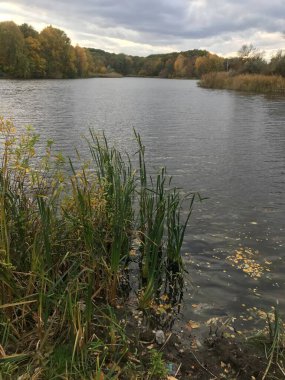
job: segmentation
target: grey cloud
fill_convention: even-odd
[[[84,1],[72,0],[68,1],[42,0],[19,1],[15,0],[14,3],[18,3],[29,8],[33,6],[58,17],[67,18],[71,17],[80,24],[85,21],[94,20],[103,27],[110,27],[119,26],[140,32],[157,33],[184,37],[186,33],[195,35],[203,37],[207,34],[203,31],[204,26],[212,33],[223,31],[223,25],[227,26],[226,30],[231,22],[236,31],[236,26],[240,25],[241,30],[247,27],[261,27],[265,30],[271,29],[277,20],[285,20],[285,6],[283,0],[263,1],[228,1],[178,0],[174,1],[164,0],[88,0]],[[247,24],[240,22],[236,25],[236,19],[249,19]]]
[[[200,39],[204,40],[209,38],[233,35],[237,35],[246,31],[253,33],[258,30],[270,33],[280,32],[284,29],[285,11],[285,5],[284,0],[242,0],[238,1],[230,0],[109,0],[65,0],[61,1],[51,0],[10,0],[11,4],[17,4],[34,14],[36,18],[51,24],[57,24],[63,29],[67,28],[78,35],[82,32],[130,41],[134,43],[142,43],[156,45],[176,44],[182,41]]]

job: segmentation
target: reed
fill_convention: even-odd
[[[254,335],[249,337],[248,340],[249,344],[253,346],[258,353],[258,349],[265,364],[263,373],[261,378],[264,380],[268,378],[284,378],[285,374],[285,330],[284,332],[285,325],[282,319],[279,311],[277,305],[272,313],[267,313],[267,323],[265,328],[260,330]]]
[[[248,92],[267,93],[274,93],[285,94],[285,79],[281,76],[271,75],[251,74],[233,75],[232,73],[222,72],[212,72],[204,75],[199,83],[201,87],[216,89],[226,89],[242,91]]]
[[[138,153],[139,159],[139,176],[138,180],[139,184],[138,192],[139,198],[139,229],[141,245],[140,249],[141,253],[140,259],[141,277],[142,288],[140,294],[139,301],[142,308],[150,306],[154,299],[158,300],[161,294],[167,292],[171,300],[176,300],[183,287],[183,263],[181,257],[181,250],[185,232],[192,210],[195,196],[199,194],[190,194],[183,196],[177,188],[171,186],[172,178],[167,175],[165,168],[161,168],[155,178],[147,176],[145,157],[145,147],[142,142],[140,137],[135,131],[135,137],[137,141],[139,149]],[[190,199],[188,206],[185,205],[186,201]],[[183,219],[183,209],[186,211]]]
[[[285,340],[284,325],[279,312],[275,306],[274,313],[274,318],[272,322],[267,315],[268,321],[268,342],[265,343],[265,352],[267,361],[267,365],[265,371],[263,375],[262,380],[266,379],[267,376],[270,370],[271,366],[275,364],[280,372],[281,376],[285,376],[284,358]]]
[[[113,303],[117,295],[116,292],[120,270],[124,267],[127,261],[131,245],[131,234],[133,226],[133,201],[135,186],[135,174],[129,157],[125,162],[121,154],[113,147],[109,148],[105,135],[102,141],[91,131],[91,142],[89,142],[90,151],[93,158],[99,183],[105,190],[106,205],[108,213],[109,237],[104,239],[103,248],[109,259],[108,263],[110,268],[110,295],[109,300]]]
[[[183,265],[180,253],[185,231],[193,205],[194,195],[190,196],[190,206],[185,216],[182,211],[182,204],[185,200],[177,189],[171,187],[171,180],[162,168],[154,178],[148,177],[144,155],[145,149],[139,135],[135,133],[138,149],[137,155],[131,158],[109,145],[104,135],[99,137],[91,130],[89,144],[91,159],[86,162],[81,159],[79,153],[77,162],[65,160],[61,155],[53,153],[53,143],[48,141],[43,155],[39,158],[36,151],[36,145],[39,137],[29,128],[22,134],[17,134],[11,121],[0,119],[2,153],[0,171],[0,274],[1,286],[0,321],[0,372],[8,379],[23,375],[29,378],[36,376],[43,378],[99,378],[104,371],[111,373],[128,354],[129,346],[123,327],[117,320],[113,307],[117,305],[122,295],[121,284],[129,265],[129,254],[134,238],[140,237],[139,265],[137,272],[139,296],[138,303],[142,308],[150,307],[166,289],[175,289],[174,283],[179,283],[179,291],[183,284]],[[71,170],[65,170],[68,163]]]

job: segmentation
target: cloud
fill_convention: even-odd
[[[271,49],[281,48],[285,41],[280,34],[284,30],[285,8],[284,0],[271,0],[270,2],[262,0],[242,0],[238,1],[230,0],[174,0],[66,0],[61,1],[51,0],[12,0],[8,2],[0,1],[0,20],[9,17],[18,22],[27,22],[39,28],[51,24],[64,30],[71,38],[73,42],[82,45],[102,48],[106,50],[121,51],[131,54],[149,54],[155,51],[160,52],[204,47],[210,50],[214,48],[217,53],[225,54],[238,48],[244,43],[254,43],[262,48]]]

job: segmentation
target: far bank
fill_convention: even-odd
[[[270,93],[285,94],[285,80],[282,76],[274,75],[250,74],[246,74],[234,75],[230,73],[226,72],[211,72],[203,75],[199,83],[200,86],[204,88],[219,89],[225,89],[241,91],[249,92],[264,93]]]

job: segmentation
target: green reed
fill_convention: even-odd
[[[275,306],[273,311],[268,313],[265,328],[259,330],[252,336],[248,337],[248,342],[257,352],[262,358],[264,365],[264,371],[260,376],[261,380],[270,379],[284,378],[285,374],[285,325],[282,319],[278,306]]]
[[[116,296],[119,276],[120,272],[126,264],[129,254],[131,243],[132,231],[135,227],[133,223],[134,216],[133,207],[133,203],[135,187],[135,174],[129,157],[124,161],[121,154],[113,147],[110,148],[104,135],[101,141],[91,130],[91,139],[89,146],[92,157],[95,164],[95,168],[99,183],[105,189],[106,208],[108,215],[108,224],[109,228],[107,238],[103,243],[103,248],[106,256],[107,264],[110,270],[110,295],[109,300],[114,303]]]
[[[162,293],[163,289],[176,298],[173,289],[180,293],[183,287],[183,264],[181,256],[181,250],[186,228],[191,214],[195,197],[195,194],[183,196],[179,190],[171,187],[172,178],[166,175],[166,168],[161,168],[155,178],[147,176],[145,157],[145,147],[142,142],[140,135],[135,132],[135,136],[139,149],[138,153],[139,159],[139,176],[138,180],[139,184],[138,192],[139,198],[139,224],[138,229],[140,233],[141,245],[141,272],[142,288],[140,296],[140,304],[143,308],[148,306]],[[190,202],[186,208],[186,214],[183,219],[182,205],[190,198]]]
[[[265,371],[263,375],[262,380],[266,379],[267,376],[270,370],[271,366],[276,365],[281,375],[285,376],[285,362],[284,364],[285,357],[284,353],[285,347],[285,339],[284,324],[280,314],[277,308],[275,306],[274,311],[274,317],[272,322],[267,314],[268,330],[268,340],[265,344],[265,352],[267,361],[267,365]]]

